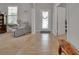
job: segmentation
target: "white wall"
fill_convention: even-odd
[[[79,51],[79,4],[76,4],[72,3],[74,4],[69,4],[67,5],[68,11],[68,22],[69,20],[68,27],[69,28],[68,31],[67,38]]]
[[[35,24],[36,24],[35,21],[35,9],[33,8],[31,12],[31,14],[32,18],[31,16],[32,22],[31,20],[32,26],[32,34],[35,34],[36,33],[35,28],[36,27]]]
[[[53,14],[52,18],[53,16],[53,20],[52,23],[53,21],[52,31],[54,35],[57,35],[57,7],[58,6],[54,5],[53,10]]]

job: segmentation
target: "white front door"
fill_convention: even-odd
[[[50,15],[51,17],[50,13],[50,9],[42,9],[40,13],[41,17],[40,19],[41,21],[41,31],[51,31],[51,19]]]

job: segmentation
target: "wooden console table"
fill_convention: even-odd
[[[62,53],[62,52],[66,55],[78,55],[79,54],[77,50],[78,49],[75,49],[72,45],[72,44],[67,41],[63,39],[60,39],[58,40],[59,44],[59,48],[58,51],[60,56]]]

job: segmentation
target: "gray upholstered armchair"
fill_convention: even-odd
[[[13,36],[16,37],[23,35],[27,33],[31,32],[31,28],[28,23],[23,23],[21,24],[15,28],[11,28],[13,29],[11,31]]]

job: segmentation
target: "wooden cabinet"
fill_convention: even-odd
[[[6,31],[6,25],[4,23],[4,15],[2,14],[0,14],[0,33],[5,33]]]

